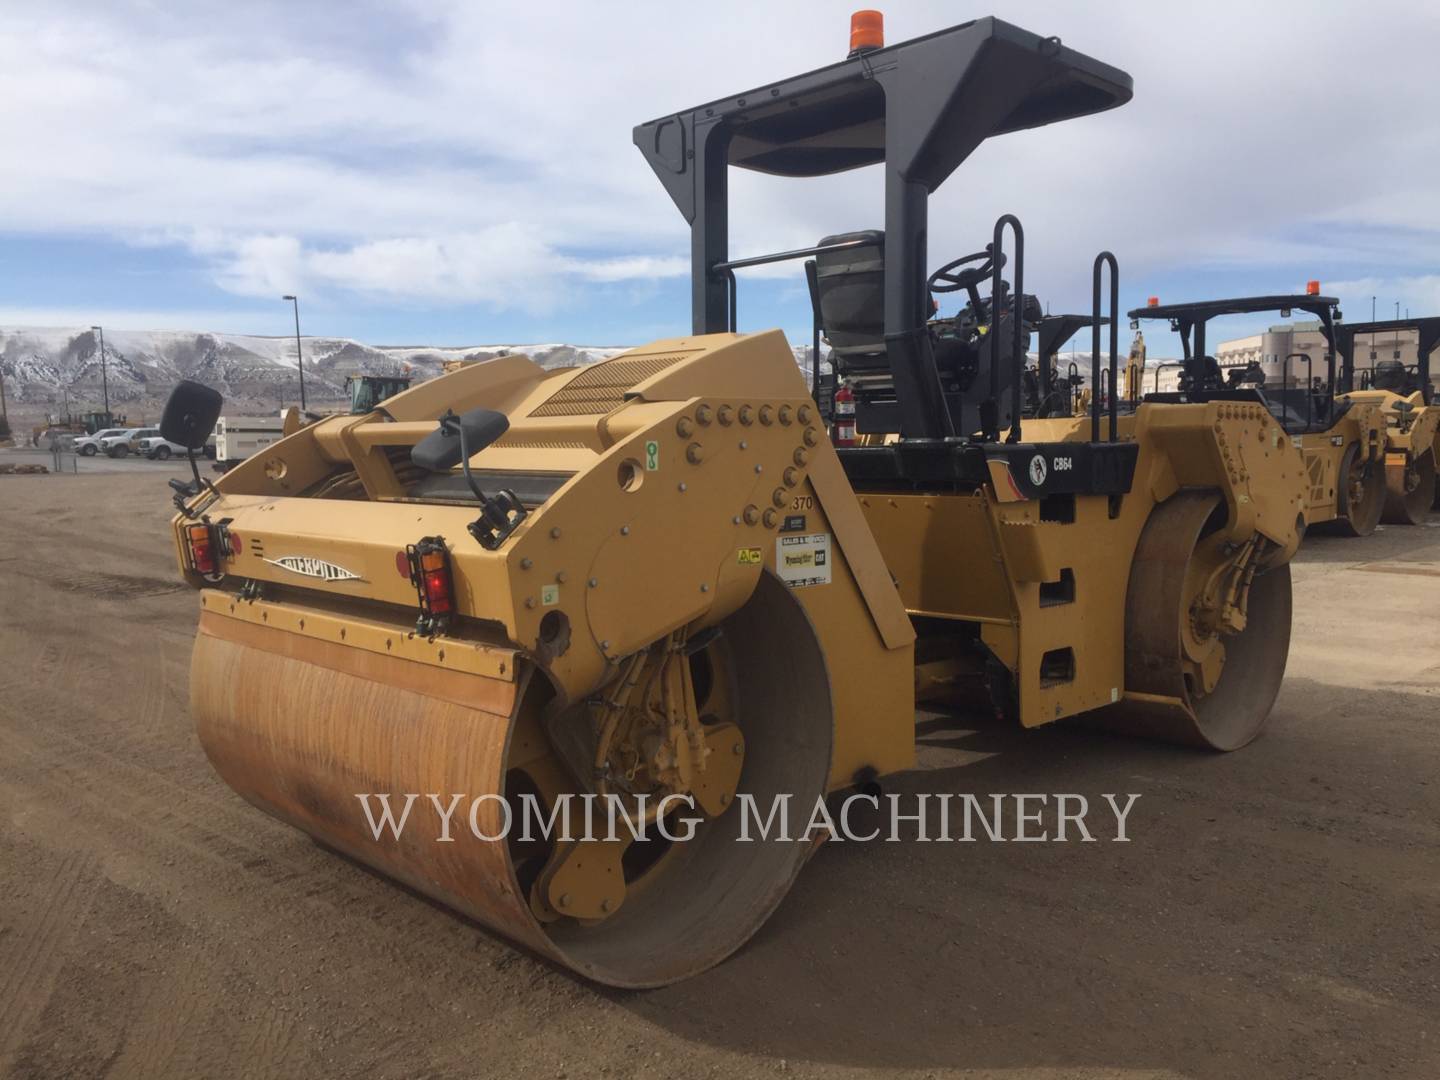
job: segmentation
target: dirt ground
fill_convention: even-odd
[[[1142,793],[1128,823],[1132,843],[837,844],[820,851],[774,919],[730,962],[680,986],[644,994],[601,991],[514,950],[469,922],[327,852],[245,804],[216,778],[195,741],[187,713],[187,673],[197,604],[177,582],[164,526],[171,464],[70,476],[0,477],[0,1072],[15,1077],[689,1076],[1350,1077],[1440,1075],[1440,527],[1384,530],[1368,540],[1309,539],[1296,567],[1296,626],[1288,677],[1266,735],[1239,754],[1212,756],[1059,727],[1025,733],[948,718],[921,719],[922,768],[892,781],[896,792],[1019,792]]]

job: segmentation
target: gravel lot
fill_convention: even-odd
[[[327,852],[245,804],[213,775],[190,729],[186,676],[197,603],[178,581],[166,533],[168,476],[185,474],[184,462],[111,461],[83,459],[78,476],[0,476],[0,1073],[16,1077],[668,1076],[1347,1077],[1440,1076],[1440,527],[1386,529],[1366,540],[1311,537],[1296,566],[1296,626],[1287,681],[1267,733],[1247,750],[1223,758],[1061,727],[1023,733],[955,717],[920,717],[921,768],[890,783],[899,792],[1016,792],[1139,793],[1126,843],[837,844],[820,851],[776,916],[741,953],[713,972],[668,990],[632,994],[599,990],[517,952],[472,924]]]

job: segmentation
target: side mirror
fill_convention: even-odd
[[[223,404],[223,396],[212,388],[190,380],[182,380],[173,389],[164,409],[160,425],[161,434],[168,441],[182,445],[192,451],[202,450],[220,415]]]
[[[518,497],[510,489],[503,489],[487,498],[471,469],[469,458],[491,444],[508,430],[509,422],[506,414],[479,407],[460,416],[448,411],[440,418],[438,430],[425,437],[411,451],[411,461],[432,472],[449,470],[457,464],[462,466],[466,482],[481,505],[481,516],[466,528],[486,550],[497,550],[527,516],[528,512]]]
[[[439,428],[416,444],[411,452],[411,461],[432,472],[448,471],[490,445],[508,430],[509,420],[503,412],[478,407],[459,416],[449,412],[441,417]]]

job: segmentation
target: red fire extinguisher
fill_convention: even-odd
[[[850,447],[855,445],[856,428],[854,394],[849,386],[842,384],[834,393],[834,422],[832,434],[833,444],[838,447]]]

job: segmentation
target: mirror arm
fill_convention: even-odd
[[[178,511],[187,518],[192,520],[200,516],[198,512],[190,509],[187,501],[206,490],[218,496],[218,492],[209,480],[201,476],[196,459],[194,448],[187,446],[187,456],[194,479],[193,484],[187,484],[175,478],[169,479],[169,485],[175,493],[173,501]]]
[[[452,411],[442,418],[442,426],[458,434],[460,441],[462,471],[468,485],[481,504],[481,516],[467,527],[472,536],[487,550],[497,550],[528,515],[528,511],[513,491],[504,488],[493,497],[486,497],[471,469],[469,445],[464,426]]]
[[[449,411],[446,416],[442,418],[442,424],[453,433],[458,434],[461,450],[461,462],[463,474],[469,487],[484,508],[490,502],[480,487],[471,470],[470,460],[471,456],[468,441],[464,427],[459,418]]]

